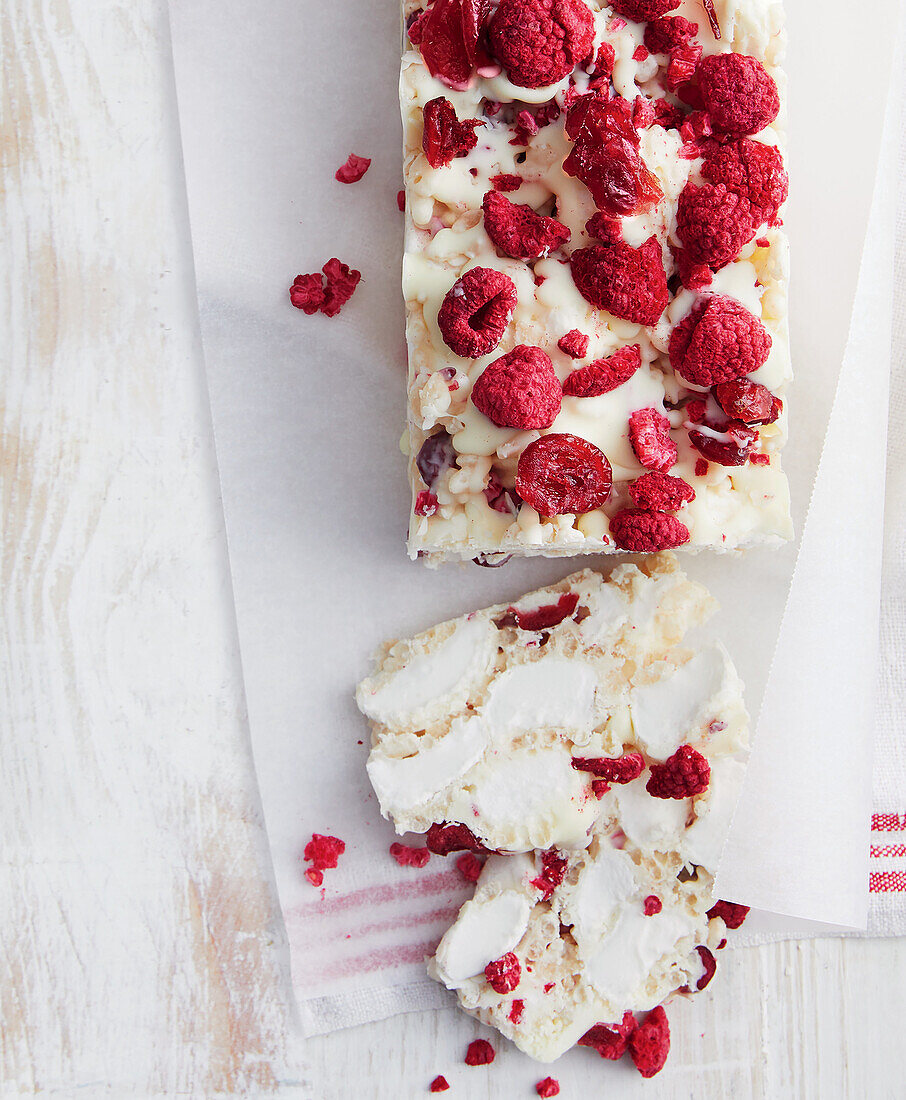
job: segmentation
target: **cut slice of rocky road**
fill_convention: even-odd
[[[687,579],[671,555],[658,555],[641,566],[623,565],[606,578],[588,569],[510,604],[487,608],[386,648],[379,656],[379,670],[357,689],[358,706],[372,720],[372,747],[367,767],[383,813],[399,832],[428,833],[427,845],[440,853],[468,847],[510,853],[552,848],[579,849],[587,846],[592,828],[601,817],[618,819],[632,842],[655,851],[677,851],[681,840],[690,861],[719,846],[716,839],[731,811],[748,734],[741,684],[725,651],[715,643],[693,651],[682,644],[688,631],[708,619],[716,604],[703,587]],[[657,799],[645,791],[652,770],[691,748],[709,760],[715,781],[693,799]]]

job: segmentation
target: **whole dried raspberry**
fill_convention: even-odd
[[[429,1087],[431,1093],[438,1093],[449,1090],[450,1086],[445,1077],[441,1075],[434,1078]]]
[[[627,1010],[619,1024],[596,1024],[577,1041],[577,1045],[591,1047],[597,1051],[601,1057],[610,1060],[618,1060],[625,1052],[629,1038],[636,1029],[637,1025],[633,1013]]]
[[[709,784],[711,770],[707,759],[691,746],[684,744],[662,764],[655,764],[651,766],[649,778],[645,789],[654,797],[665,799],[682,799],[699,794],[706,790]]]
[[[611,0],[611,8],[617,13],[636,22],[646,22],[661,17],[680,6],[680,0]]]
[[[499,343],[516,307],[517,297],[515,285],[507,275],[493,269],[478,267],[471,269],[456,281],[445,297],[438,313],[438,325],[445,342],[455,354],[468,358],[477,358],[492,352]]]
[[[713,954],[706,946],[700,945],[696,949],[704,969],[702,976],[696,981],[696,990],[701,991],[710,983],[716,971],[717,965]]]
[[[757,228],[755,217],[747,199],[726,189],[723,185],[706,184],[699,187],[689,183],[683,189],[677,205],[677,235],[692,263],[706,265],[713,270],[718,270],[737,258],[741,250],[755,235]]]
[[[589,336],[582,334],[578,329],[573,329],[560,338],[557,347],[571,358],[578,359],[582,358],[587,354],[589,343]]]
[[[651,916],[656,915],[661,912],[663,907],[660,899],[655,895],[650,895],[645,898],[643,909],[645,916]]]
[[[554,433],[542,437],[528,445],[520,457],[517,468],[516,489],[521,498],[543,516],[566,514],[583,514],[602,506],[610,496],[612,485],[612,473],[610,464],[603,452],[586,440],[568,433]]]
[[[478,839],[464,824],[443,822],[431,825],[427,832],[425,839],[426,847],[433,853],[444,856],[456,851],[467,851],[486,854],[490,851]]]
[[[454,466],[456,457],[451,438],[445,430],[441,429],[438,433],[428,437],[422,445],[416,458],[416,465],[425,484],[430,489],[442,473]]]
[[[695,38],[698,32],[698,24],[679,16],[665,16],[649,22],[645,29],[644,36],[644,44],[651,53],[669,54],[673,51],[686,45]]]
[[[523,182],[522,178],[517,175],[504,173],[490,177],[490,182],[495,191],[500,192],[511,192],[519,189]]]
[[[524,260],[536,259],[547,256],[567,242],[571,235],[570,230],[555,219],[537,214],[530,205],[514,203],[495,191],[488,191],[482,202],[485,230],[498,251],[512,258]]]
[[[647,1015],[645,1019],[631,1035],[628,1042],[630,1057],[643,1078],[650,1078],[657,1074],[664,1066],[670,1049],[670,1037],[669,1024],[663,1006],[658,1006]]]
[[[409,39],[419,48],[430,74],[453,88],[463,90],[470,80],[476,60],[478,39],[489,9],[488,0],[434,0],[433,4],[409,27]]]
[[[721,409],[730,417],[748,424],[770,424],[776,421],[782,409],[782,402],[764,386],[746,379],[739,379],[729,382],[721,383],[714,387],[714,396]]]
[[[753,212],[752,220],[757,225],[773,223],[788,195],[789,181],[780,152],[773,146],[749,139],[742,140],[709,148],[702,167],[702,177],[714,184],[719,184],[747,201]]]
[[[711,116],[714,131],[728,137],[739,138],[758,133],[776,119],[780,105],[779,95],[775,82],[756,58],[736,53],[723,53],[705,56],[699,64],[696,75],[699,89],[705,107]]]
[[[636,507],[653,511],[674,512],[695,499],[695,492],[689,484],[680,478],[657,471],[652,471],[639,478],[629,486],[630,495]]]
[[[495,620],[497,626],[514,625],[523,630],[536,632],[556,626],[574,613],[578,602],[578,593],[568,592],[561,595],[556,602],[528,611],[520,611],[511,607],[503,619]]]
[[[739,378],[758,370],[767,360],[772,344],[771,337],[760,321],[733,298],[721,295],[712,295],[700,299],[674,329],[669,340],[670,361],[675,372],[692,385],[708,387]]]
[[[573,758],[570,765],[576,770],[587,772],[610,783],[625,784],[637,779],[644,771],[645,763],[643,756],[639,753],[629,753],[617,758],[602,757],[586,758]]]
[[[345,852],[345,842],[335,837],[315,833],[305,847],[303,853],[304,860],[311,862],[312,866],[305,871],[305,877],[315,886],[321,886],[323,882],[323,870],[337,868],[339,856]]]
[[[728,467],[742,466],[746,463],[759,437],[756,431],[739,422],[729,424],[725,431],[716,431],[703,425],[701,430],[689,430],[689,439],[693,446],[709,461]]]
[[[740,904],[719,900],[707,913],[708,918],[720,917],[728,929],[735,930],[742,926],[750,910],[750,907]]]
[[[336,180],[345,184],[349,184],[360,181],[371,166],[371,159],[359,156],[355,154],[350,154],[346,162],[336,171],[335,176]]]
[[[489,1042],[483,1039],[479,1039],[471,1042],[468,1047],[464,1062],[470,1066],[479,1066],[491,1064],[495,1058],[495,1051]]]
[[[322,269],[325,276],[325,298],[320,311],[329,317],[335,316],[352,296],[361,279],[361,273],[342,263],[337,258],[331,258]]]
[[[563,383],[563,395],[583,398],[596,397],[614,390],[630,379],[641,366],[641,349],[639,345],[631,345],[621,348],[610,357],[597,360],[572,372]]]
[[[582,0],[501,0],[488,26],[488,38],[492,55],[502,64],[510,81],[520,87],[537,88],[557,83],[571,72],[577,63],[589,55],[594,41],[594,21],[590,10]]]
[[[619,218],[599,211],[586,222],[585,228],[590,237],[606,243],[614,243],[623,240],[621,223]]]
[[[439,506],[439,502],[437,497],[429,491],[420,491],[417,495],[413,510],[416,515],[423,517],[429,517],[435,515]]]
[[[639,509],[624,509],[610,519],[610,532],[619,548],[633,552],[653,553],[661,550],[672,549],[689,542],[689,529],[672,515]]]
[[[563,882],[568,866],[568,857],[562,855],[554,849],[541,853],[542,872],[538,878],[531,880],[531,884],[540,891],[544,900],[550,898],[554,891]]]
[[[468,881],[473,883],[477,882],[484,865],[483,861],[478,859],[472,852],[467,853],[459,857],[456,862],[457,871]]]
[[[666,471],[676,464],[678,453],[677,447],[670,435],[670,421],[654,408],[645,408],[631,413],[629,420],[629,437],[632,448],[639,462],[649,470]]]
[[[609,312],[616,317],[649,326],[657,324],[669,301],[669,296],[660,243],[652,236],[639,250],[623,242],[578,249],[571,254],[570,262],[573,279],[582,296],[595,307]]]
[[[560,412],[562,396],[561,386],[549,356],[541,348],[518,344],[514,349],[489,364],[473,385],[471,396],[473,404],[497,426],[522,430],[534,430],[550,427]]]
[[[435,169],[448,165],[456,157],[464,155],[476,146],[478,138],[474,130],[484,124],[478,119],[458,120],[454,107],[446,98],[439,97],[425,104],[423,115],[424,120],[422,146],[429,164]]]
[[[420,848],[407,846],[395,841],[389,849],[391,855],[400,866],[407,867],[423,868],[429,862],[431,852],[426,848]]]
[[[550,1098],[560,1095],[560,1089],[559,1082],[555,1079],[551,1077],[546,1077],[536,1084],[535,1089],[538,1096],[542,1098]]]
[[[513,1024],[518,1025],[521,1021],[524,1012],[525,1004],[523,999],[514,999],[507,1017]]]
[[[484,970],[485,977],[492,989],[499,994],[504,995],[510,993],[518,987],[521,976],[521,967],[518,957],[512,952],[508,952],[502,957],[487,964]]]

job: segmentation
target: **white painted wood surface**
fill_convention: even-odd
[[[330,1100],[421,1097],[435,1073],[446,1073],[458,1096],[491,1100],[533,1095],[532,1084],[547,1073],[508,1048],[488,1070],[462,1066],[464,1045],[481,1029],[454,1010],[398,1018],[303,1043],[296,1034],[275,937],[276,922],[248,745],[210,424],[198,346],[163,0],[4,0],[0,14],[3,90],[0,99],[0,359],[3,393],[0,465],[2,512],[0,676],[0,1095],[121,1096],[277,1095]],[[709,1100],[742,1097],[896,1100],[906,1095],[899,1034],[906,1011],[906,942],[829,941],[776,945],[727,955],[713,990],[674,1014],[674,1051],[668,1068],[654,1083],[577,1051],[553,1069],[565,1099],[585,1093]]]

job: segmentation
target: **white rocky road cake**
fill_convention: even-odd
[[[678,548],[727,550],[780,543],[791,536],[788,490],[779,455],[787,434],[786,392],[791,376],[787,319],[788,247],[778,212],[786,198],[783,7],[774,0],[503,0],[407,0],[401,91],[405,154],[406,230],[403,277],[409,356],[407,451],[412,492],[409,551],[429,562],[517,554],[565,555]]]
[[[741,784],[748,747],[748,722],[739,679],[724,648],[712,640],[689,644],[716,607],[708,592],[682,574],[673,555],[663,554],[616,568],[609,578],[587,569],[510,604],[487,608],[381,649],[376,673],[357,688],[357,704],[373,725],[367,769],[384,814],[400,832],[424,832],[431,851],[490,853],[473,899],[466,903],[429,964],[431,974],[457,993],[463,1008],[494,1026],[538,1060],[552,1060],[600,1024],[587,1041],[613,1058],[636,1030],[623,1014],[653,1009],[678,990],[702,988],[713,972],[713,951],[724,937],[725,925],[714,909],[713,878]]]

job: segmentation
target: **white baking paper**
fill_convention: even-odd
[[[393,833],[380,816],[364,772],[367,730],[352,701],[353,686],[369,669],[368,655],[382,639],[410,633],[475,607],[508,599],[590,562],[514,561],[500,571],[453,565],[434,572],[407,560],[404,549],[408,493],[398,442],[404,417],[405,351],[399,283],[401,228],[395,197],[401,183],[397,82],[399,38],[396,3],[353,0],[338,5],[276,0],[252,8],[238,0],[171,0],[173,40],[201,320],[232,564],[238,623],[255,760],[303,1025],[311,1033],[443,1001],[442,992],[425,979],[422,961],[465,892],[449,862],[434,858],[425,871],[399,870],[386,853]],[[789,0],[792,198],[786,215],[793,248],[792,337],[797,380],[792,399],[792,438],[785,455],[800,530],[843,355],[873,183],[887,83],[895,0],[874,0],[870,20],[854,18],[849,4],[827,0],[816,19],[814,0]],[[750,707],[758,712],[797,554],[792,547],[735,558],[706,555],[687,559],[689,572],[710,586],[724,607],[717,625],[747,683]],[[296,273],[316,270],[332,255],[363,271],[363,283],[340,317],[306,317],[288,304],[287,289]],[[314,831],[341,836],[349,847],[338,868],[326,874],[323,895],[302,878],[301,849]],[[863,866],[831,859],[821,919],[852,920],[851,905],[835,914],[834,897],[848,898]],[[374,158],[364,181],[345,187],[332,177],[350,151]],[[801,894],[794,874],[785,879],[780,911],[813,918],[812,894]],[[841,807],[822,805],[814,771],[806,767],[793,786],[797,797],[832,815]],[[845,795],[857,801],[867,786],[867,754],[838,762],[853,780]],[[825,732],[791,727],[786,736],[812,745]],[[839,538],[852,539],[841,513]],[[759,862],[767,868],[775,853],[763,850]],[[790,810],[770,794],[777,815]],[[872,692],[874,679],[851,690]],[[869,729],[849,734],[868,743]]]

